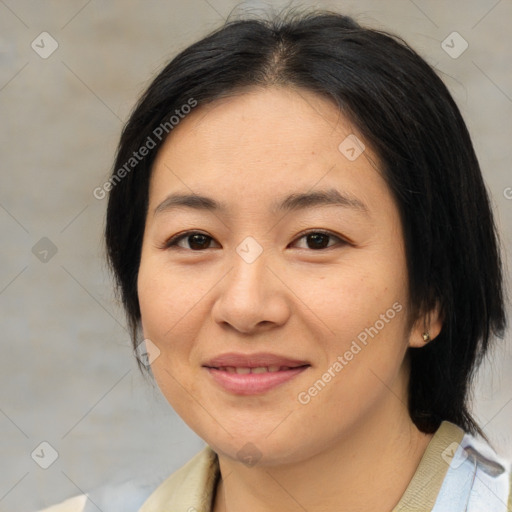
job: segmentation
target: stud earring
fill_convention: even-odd
[[[429,342],[431,340],[430,335],[427,330],[427,332],[422,333],[422,336],[425,343]]]

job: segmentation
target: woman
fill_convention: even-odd
[[[425,61],[397,37],[362,27],[348,17],[325,11],[274,19],[234,21],[183,51],[159,74],[142,97],[123,131],[111,180],[106,229],[108,254],[125,307],[140,361],[142,348],[160,389],[177,413],[208,445],[190,461],[158,486],[136,485],[97,498],[75,497],[51,510],[65,510],[182,511],[358,510],[373,511],[506,511],[510,506],[511,464],[495,453],[469,411],[468,397],[474,372],[496,336],[503,336],[505,320],[499,247],[488,197],[466,126],[446,87]]]

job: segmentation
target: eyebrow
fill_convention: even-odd
[[[280,212],[287,212],[301,210],[321,206],[337,206],[352,209],[360,212],[369,215],[369,210],[367,206],[357,198],[349,194],[343,194],[335,189],[326,189],[321,191],[298,193],[292,194],[273,204],[271,208],[271,213],[276,214]],[[222,213],[226,213],[229,209],[227,204],[206,196],[195,194],[187,194],[175,193],[166,197],[154,210],[154,215],[174,209],[184,207],[198,210],[215,211]]]

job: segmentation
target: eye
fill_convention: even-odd
[[[197,231],[189,231],[172,237],[164,244],[162,248],[167,249],[174,247],[199,251],[210,248],[209,245],[214,239],[208,235]],[[307,248],[317,251],[331,247],[334,245],[344,245],[348,243],[338,236],[326,231],[314,230],[316,231],[310,231],[304,234],[296,240],[306,239]],[[338,244],[329,244],[329,239],[334,239],[341,243]],[[189,245],[187,247],[182,245],[182,241]]]
[[[316,230],[314,231],[310,231],[304,234],[296,240],[306,239],[307,248],[314,250],[320,250],[328,248],[334,245],[344,245],[348,243],[341,238],[327,231],[322,231]],[[329,245],[328,239],[334,239],[338,240],[341,244],[333,244]]]
[[[167,248],[178,247],[186,249],[190,249],[194,251],[197,251],[208,248],[210,241],[213,241],[213,238],[203,233],[195,231],[190,231],[184,233],[180,235],[176,235],[172,237],[165,243],[163,248]],[[189,247],[183,247],[183,245],[180,245],[182,241],[189,244]]]

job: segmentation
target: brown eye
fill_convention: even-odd
[[[310,234],[306,235],[307,242],[312,244],[312,249],[322,249],[328,246],[330,236],[320,233],[312,233],[314,234]]]
[[[334,245],[344,245],[346,242],[339,237],[329,232],[319,231],[309,231],[311,232],[302,235],[298,240],[306,239],[306,248],[314,250],[320,250],[328,248]],[[329,244],[330,240],[328,239],[334,239],[341,243]]]
[[[201,232],[191,231],[173,237],[166,242],[163,248],[167,249],[176,248],[186,249],[194,251],[201,251],[210,248],[210,244],[215,239]],[[311,231],[300,236],[297,240],[306,239],[306,247],[301,247],[317,251],[327,249],[335,245],[344,245],[348,242],[329,232],[319,231]]]
[[[203,250],[208,248],[213,238],[205,234],[198,232],[194,232],[190,231],[176,236],[167,241],[164,248],[178,247],[195,251]],[[180,242],[185,241],[188,245],[188,247],[184,247]]]

